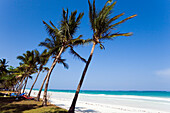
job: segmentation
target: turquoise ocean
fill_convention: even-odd
[[[83,94],[93,94],[98,95],[96,94],[103,95],[121,95],[136,96],[140,96],[153,97],[168,98],[170,98],[170,91],[112,91],[108,90],[110,91],[102,90],[81,90],[80,93]],[[75,90],[64,90],[52,89],[47,90],[50,92],[58,92],[71,93],[75,93]],[[37,90],[39,89],[35,89],[33,90]]]
[[[122,106],[132,107],[134,109],[140,108],[144,109],[148,109],[160,111],[164,111],[159,113],[161,113],[170,113],[170,91],[120,91],[102,90],[81,90],[80,93],[79,100],[80,104],[86,105],[87,104],[88,106],[92,104],[95,105],[102,106],[107,109],[108,107],[107,105],[111,106],[109,108],[111,109],[116,107],[117,105],[119,109],[119,107]],[[48,92],[48,94],[51,99],[51,101],[52,103],[57,105],[58,106],[63,107],[62,104],[68,108],[69,108],[73,97],[75,92],[77,91],[73,90],[69,90],[53,89],[49,89]],[[38,92],[38,89],[34,89],[32,96],[36,96]],[[154,113],[158,113],[159,112],[152,112]],[[128,108],[129,110],[131,109],[129,108]],[[43,97],[43,92],[42,95]]]

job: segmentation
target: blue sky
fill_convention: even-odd
[[[117,31],[126,32],[132,32],[135,34],[130,37],[119,37],[112,41],[105,41],[104,45],[106,49],[101,51],[99,47],[95,48],[94,56],[91,63],[82,89],[97,90],[166,90],[170,91],[170,32],[170,0],[118,0],[113,12],[113,16],[125,12],[125,14],[121,19],[125,18],[136,13],[138,16],[119,26]],[[37,45],[44,40],[48,36],[45,30],[42,20],[48,22],[50,19],[55,25],[59,25],[59,21],[61,20],[62,8],[68,8],[70,12],[77,9],[79,13],[84,12],[85,14],[81,22],[80,28],[75,36],[82,34],[84,39],[92,37],[92,33],[88,17],[88,4],[87,0],[36,0],[0,0],[0,58],[4,58],[8,60],[10,65],[16,67],[20,61],[15,58],[29,50],[37,49],[41,52],[44,48]],[[63,58],[66,58],[69,65],[69,70],[64,69],[62,65],[56,65],[51,77],[49,88],[56,89],[76,89],[80,77],[85,64],[71,55],[67,52],[63,54]],[[81,55],[87,59],[92,46],[90,43],[89,45],[83,46],[76,49]],[[106,0],[96,0],[96,7],[100,10],[103,6]],[[42,81],[46,73],[45,73],[40,76],[40,78],[34,88],[39,88]],[[30,87],[36,75],[33,75],[33,80],[29,80],[28,87]],[[47,65],[49,67],[53,61],[51,59]]]

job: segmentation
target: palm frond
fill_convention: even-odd
[[[49,21],[50,24],[56,29],[57,29],[56,26],[51,22],[53,21]]]
[[[73,47],[70,47],[70,53],[73,54],[73,55],[81,60],[86,63],[87,61],[76,52],[74,51]]]
[[[60,31],[55,27],[55,29],[53,28],[44,21],[42,22],[45,24],[46,27],[46,29],[48,33],[50,36],[54,36],[55,38],[56,35]],[[52,23],[52,22],[51,22]],[[53,24],[52,25],[53,25]]]
[[[65,59],[59,59],[59,61],[58,62],[62,64],[63,64],[64,68],[68,69],[69,67],[67,63],[65,63]]]
[[[18,59],[22,61],[24,61],[26,59],[22,56],[17,56],[17,60]]]
[[[104,39],[111,40],[109,39],[113,40],[111,39],[119,36],[130,36],[134,33],[129,32],[131,33],[116,33],[109,35],[104,36],[100,39],[102,40],[106,40]]]
[[[95,0],[93,0],[93,15],[92,15],[94,20],[94,17],[95,19],[97,15],[96,14],[96,9],[95,4]]]
[[[84,15],[84,13],[80,13],[77,18],[76,21],[76,23],[78,26],[80,21]]]
[[[92,3],[91,5],[90,0],[88,0],[89,8],[89,17],[91,25],[91,27],[93,30],[93,32],[95,28],[94,23],[93,12]]]
[[[106,27],[102,32],[102,34],[107,32],[114,27],[112,26],[110,24],[114,21],[120,17],[124,15],[124,13],[120,13],[122,14],[117,15],[109,20],[107,23],[107,25],[110,25],[111,26]]]
[[[133,18],[137,16],[136,14],[134,15],[133,15],[122,20],[108,27],[112,28],[123,23],[128,20]]]
[[[47,67],[43,67],[43,72],[48,71],[49,71],[49,68]]]
[[[100,49],[105,49],[104,45],[100,43],[99,42],[100,46]]]

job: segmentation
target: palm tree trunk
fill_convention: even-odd
[[[18,81],[17,84],[15,86],[15,90],[16,92],[20,84],[19,83]]]
[[[65,47],[66,46],[62,46],[62,47],[59,53],[56,57],[52,65],[47,74],[47,79],[44,92],[43,101],[42,105],[45,106],[47,106],[47,91],[50,77],[51,73],[53,70],[55,66],[58,61],[58,60],[62,53]]]
[[[16,86],[15,91],[18,91],[19,89],[19,87],[21,82],[19,80]]]
[[[29,92],[28,96],[30,96],[32,90],[38,78],[41,71],[40,69],[35,80]]]
[[[26,78],[27,77],[23,77],[17,90],[18,94],[21,94],[21,90],[23,86],[23,83]]]
[[[18,82],[17,92],[19,90],[25,78],[23,77],[21,81],[20,82],[19,84]]]
[[[93,43],[93,47],[92,47],[90,55],[84,69],[79,83],[74,97],[70,108],[68,112],[69,113],[74,113],[75,108],[77,99],[78,99],[78,95],[80,91],[83,81],[85,77],[85,75],[86,73],[92,58],[94,50],[96,43]]]
[[[25,83],[25,87],[24,85],[23,92],[21,93],[25,93],[24,92],[27,84],[28,78],[27,76]]]
[[[39,90],[37,97],[37,101],[39,101],[42,90],[45,82],[47,78],[47,74],[46,77],[44,79],[40,89]]]

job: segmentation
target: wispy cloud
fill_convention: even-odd
[[[154,73],[160,76],[169,77],[170,77],[170,68],[166,68],[168,69],[159,70]]]

